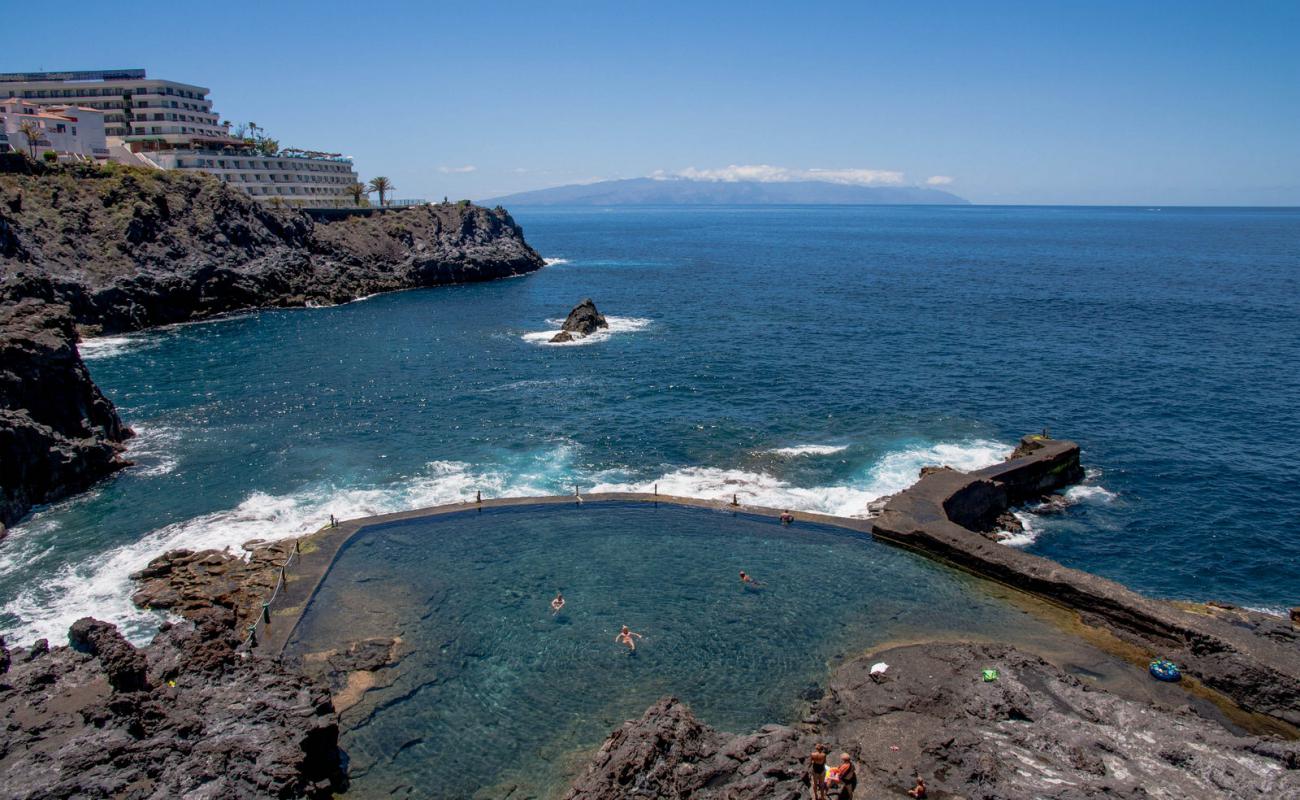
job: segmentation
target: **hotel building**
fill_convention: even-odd
[[[220,120],[206,87],[147,77],[144,69],[128,69],[72,72],[0,73],[0,101],[10,98],[44,106],[75,106],[102,112],[108,151],[114,160],[165,169],[205,171],[239,187],[255,198],[298,206],[350,206],[353,201],[346,188],[359,180],[350,159],[338,154],[292,149],[269,152],[259,145],[230,135],[229,123]]]

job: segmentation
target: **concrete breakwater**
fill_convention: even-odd
[[[1194,610],[1143,596],[1111,580],[1063,566],[1051,560],[993,542],[975,531],[1013,504],[1026,502],[1082,478],[1077,443],[1027,436],[1008,461],[971,473],[943,470],[930,472],[908,489],[891,498],[871,524],[873,535],[1075,610],[1085,623],[1101,626],[1144,651],[1172,658],[1192,677],[1224,695],[1245,710],[1282,721],[1293,728],[1300,725],[1300,637],[1291,625],[1264,615],[1213,605]]]

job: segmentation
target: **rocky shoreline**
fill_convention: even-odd
[[[33,506],[68,496],[128,464],[120,455],[131,432],[95,386],[74,347],[78,336],[126,332],[248,309],[336,304],[379,292],[512,277],[540,269],[545,262],[524,240],[522,231],[505,210],[446,203],[321,223],[302,212],[265,205],[209,176],[118,167],[75,167],[43,168],[31,175],[0,175],[0,359],[0,526],[14,524]]]
[[[890,648],[855,658],[835,671],[825,692],[797,725],[769,725],[750,733],[725,733],[706,726],[677,698],[665,698],[609,736],[567,794],[567,800],[612,800],[626,798],[697,798],[701,800],[794,800],[808,797],[807,758],[817,743],[828,744],[835,764],[841,751],[849,754],[859,774],[856,798],[906,797],[918,774],[925,779],[930,797],[987,800],[998,798],[1235,798],[1300,796],[1300,742],[1235,733],[1175,705],[1130,699],[1093,686],[1038,657],[1005,645],[939,642]],[[873,664],[888,664],[886,671],[872,675]],[[985,681],[982,674],[992,668],[998,677]]]
[[[877,516],[854,527],[1050,601],[1088,630],[1123,648],[1125,684],[1102,682],[1087,660],[1057,664],[1011,645],[973,642],[912,643],[853,658],[836,668],[799,723],[736,734],[712,730],[675,699],[666,698],[612,734],[574,781],[569,798],[681,797],[712,798],[807,797],[803,760],[817,741],[850,754],[860,770],[859,797],[902,797],[917,773],[925,776],[932,797],[997,798],[1285,797],[1300,794],[1300,746],[1292,719],[1299,704],[1300,635],[1284,621],[1225,606],[1182,604],[1146,599],[1122,586],[998,544],[979,532],[1013,505],[1031,502],[1081,477],[1077,444],[1029,436],[1005,463],[972,473],[927,469],[914,486],[882,503]],[[156,778],[133,760],[141,741],[160,746],[174,764],[201,757],[190,746],[189,699],[161,712],[150,704],[178,687],[216,711],[201,721],[216,731],[241,730],[278,754],[273,759],[230,745],[221,777],[199,770],[229,794],[324,796],[341,786],[344,758],[337,750],[339,710],[353,707],[370,688],[383,685],[405,651],[399,639],[367,639],[318,663],[284,664],[275,645],[237,654],[238,631],[257,616],[292,545],[249,542],[249,559],[218,551],[168,553],[137,574],[137,604],[178,612],[187,622],[165,628],[150,646],[135,650],[105,624],[83,619],[71,634],[76,647],[14,651],[9,674],[0,675],[0,709],[36,708],[0,737],[0,774],[21,777],[15,797],[53,797],[116,785],[125,796],[152,797],[183,791],[189,765]],[[340,547],[359,523],[352,521],[300,542],[307,564],[296,568],[283,616],[272,613],[278,642],[292,629],[291,619],[332,559],[326,540]],[[1177,659],[1191,678],[1187,686],[1159,684],[1142,674],[1144,660],[1157,652]],[[42,743],[93,740],[101,729],[116,731],[106,755]],[[266,714],[249,715],[249,686],[278,699]],[[60,784],[22,776],[52,770]],[[183,682],[173,665],[198,662]],[[609,497],[663,502],[671,497]]]
[[[6,722],[0,733],[0,796],[28,800],[75,797],[126,798],[328,797],[347,785],[338,744],[338,722],[327,686],[257,654],[239,652],[234,615],[227,609],[214,608],[193,614],[193,620],[165,626],[149,646],[135,649],[112,625],[87,618],[72,625],[69,646],[50,647],[43,639],[29,648],[6,651],[0,641],[0,715]]]

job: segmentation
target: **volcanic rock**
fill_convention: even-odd
[[[608,738],[587,769],[573,783],[567,798],[591,800],[638,797],[738,800],[807,797],[804,760],[817,741],[829,744],[834,762],[840,751],[849,753],[858,768],[858,797],[903,797],[919,770],[934,796],[985,800],[1026,797],[1081,798],[1231,798],[1298,796],[1300,743],[1233,733],[1191,713],[1123,697],[1086,684],[1039,658],[1001,644],[937,643],[894,648],[848,661],[834,673],[827,695],[813,706],[800,727],[769,725],[751,734],[726,734],[704,725],[674,697],[658,701],[640,720],[627,723]],[[884,679],[869,672],[876,660],[891,664]],[[982,670],[997,669],[997,680],[983,681]]]
[[[588,297],[573,308],[562,325],[561,331],[549,340],[553,343],[574,341],[574,339],[587,336],[599,329],[609,327],[606,318],[598,312],[594,302]]]
[[[131,576],[137,587],[131,599],[140,608],[168,610],[188,618],[215,606],[227,609],[234,613],[241,628],[256,619],[262,603],[270,597],[279,579],[279,570],[295,547],[292,540],[270,543],[248,543],[246,558],[224,551],[210,549],[196,552],[184,549],[170,551],[155,558],[145,567]]]
[[[97,389],[77,351],[73,317],[67,307],[35,298],[8,301],[0,295],[0,529],[17,521],[32,505],[50,502],[84,489],[106,475],[129,464],[121,456],[124,441],[133,434],[122,423],[112,403]]]
[[[277,661],[251,654],[237,655],[232,615],[214,610],[192,622],[166,626],[148,647],[135,649],[109,624],[90,619],[78,620],[70,634],[81,649],[61,647],[29,653],[19,649],[0,687],[0,785],[5,798],[121,797],[126,798],[325,797],[343,786],[337,720],[325,686],[309,678],[285,671]]]

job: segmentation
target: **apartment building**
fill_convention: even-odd
[[[0,100],[0,133],[5,134],[5,140],[12,149],[42,157],[45,152],[54,151],[63,160],[107,160],[109,156],[102,113],[94,109],[60,105],[40,105],[10,97]]]

